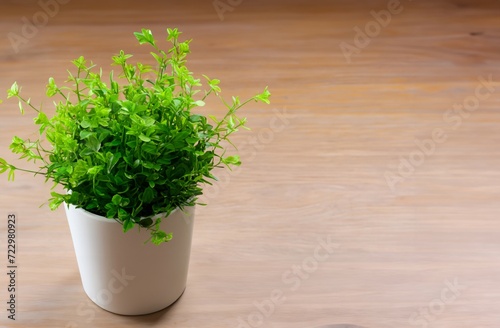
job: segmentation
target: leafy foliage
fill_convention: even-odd
[[[122,224],[125,232],[137,225],[151,230],[151,241],[156,244],[169,241],[173,235],[160,230],[161,218],[152,218],[161,212],[168,216],[175,208],[194,205],[202,190],[201,185],[215,178],[211,172],[217,166],[241,165],[238,155],[226,156],[223,141],[230,142],[229,137],[241,127],[245,127],[246,119],[237,116],[237,111],[251,101],[269,102],[269,90],[242,102],[235,96],[230,104],[221,97],[220,80],[204,77],[208,86],[204,91],[201,83],[186,66],[186,58],[190,51],[190,40],[179,42],[180,32],[176,29],[167,29],[167,40],[172,45],[168,51],[161,50],[149,29],[134,33],[139,43],[151,45],[155,67],[142,63],[130,64],[131,55],[122,51],[112,57],[113,63],[121,68],[121,74],[116,80],[112,71],[105,82],[101,70],[97,71],[83,56],[71,62],[76,68],[76,74],[69,72],[68,85],[58,86],[53,78],[49,78],[46,90],[47,97],[57,96],[62,99],[55,103],[55,115],[49,118],[41,109],[32,105],[30,100],[22,97],[17,82],[8,91],[8,98],[17,98],[21,112],[27,107],[39,113],[33,122],[39,127],[40,138],[33,141],[14,136],[10,148],[12,152],[29,161],[40,163],[38,172],[19,168],[0,158],[0,173],[7,172],[9,180],[13,180],[16,170],[42,174],[56,185],[62,185],[68,193],[51,192],[50,208],[54,210],[63,202],[109,218],[113,218]],[[218,97],[227,110],[222,118],[191,113],[194,108],[204,106],[206,98],[212,95]],[[47,140],[51,147],[43,148],[42,139]],[[201,90],[203,96],[195,98]]]

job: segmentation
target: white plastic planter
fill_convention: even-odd
[[[124,315],[139,315],[151,313],[161,310],[175,302],[182,294],[186,286],[193,227],[194,207],[185,207],[183,211],[175,210],[169,217],[162,219],[162,229],[168,233],[173,232],[173,239],[169,242],[158,246],[146,241],[151,236],[148,230],[135,227],[126,233],[122,232],[122,226],[114,220],[105,218],[74,207],[65,205],[68,220],[70,228],[83,287],[89,298],[100,307],[111,312]]]

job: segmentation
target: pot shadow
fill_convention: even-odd
[[[124,319],[134,323],[138,323],[147,324],[147,323],[154,324],[160,322],[164,316],[168,314],[179,301],[185,293],[185,288],[182,293],[172,304],[165,308],[155,312],[149,314],[139,315],[126,315],[114,314],[119,315],[124,318]]]

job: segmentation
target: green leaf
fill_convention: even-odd
[[[126,232],[133,228],[134,226],[134,222],[132,220],[128,219],[123,222],[123,231]]]
[[[209,118],[213,120],[214,122],[218,124],[219,122],[219,120],[213,115],[209,115]]]
[[[238,107],[241,103],[240,99],[238,98],[240,97],[234,96],[232,97],[233,103],[233,107]]]
[[[205,106],[205,102],[201,100],[199,100],[192,103],[193,104],[196,106],[201,107]]]
[[[109,218],[115,218],[115,217],[117,213],[117,209],[114,207],[112,208],[110,208],[106,213],[106,217]]]
[[[154,38],[152,34],[151,30],[143,28],[141,32],[134,32],[134,34],[137,40],[138,40],[140,44],[148,43],[156,47]]]
[[[150,53],[155,59],[158,64],[161,64],[163,61],[162,57],[161,57],[157,54],[153,52],[150,52]]]
[[[123,223],[126,220],[130,220],[130,216],[125,209],[121,208],[119,208],[118,213],[118,219],[120,219]]]
[[[177,40],[181,32],[179,32],[177,28],[172,29],[168,28],[167,27],[167,32],[168,36],[167,37],[167,41],[170,41]]]
[[[99,151],[101,147],[101,143],[97,138],[95,135],[92,135],[88,137],[87,142],[86,144],[88,148],[94,152],[98,152]]]
[[[16,154],[23,154],[27,152],[28,151],[26,146],[25,145],[25,141],[17,136],[14,136],[12,139],[10,146],[11,151]]]
[[[239,156],[237,155],[233,155],[235,156],[230,156],[223,158],[223,162],[226,164],[230,164],[238,166],[241,165],[241,161]]]
[[[81,130],[80,133],[80,138],[83,140],[89,138],[91,136],[95,136],[95,132],[90,131],[86,130]]]
[[[228,125],[229,129],[233,129],[235,124],[234,125],[234,121],[233,116],[229,116],[228,121]]]
[[[22,101],[23,100],[19,99],[18,104],[18,106],[20,110],[21,114],[24,114],[24,110]]]
[[[173,236],[172,232],[168,234],[163,231],[160,230],[152,232],[152,243],[156,245],[159,245],[165,242],[169,242],[172,238]]]
[[[77,68],[81,70],[85,70],[87,68],[86,65],[86,61],[84,57],[82,56],[79,57],[79,58],[72,61],[72,62]]]
[[[19,87],[17,83],[18,82],[14,82],[9,90],[8,90],[7,94],[7,98],[15,97],[19,95]]]
[[[186,137],[186,141],[190,144],[192,145],[197,144],[195,143],[199,141],[199,139],[198,138],[192,137],[188,137],[187,139]]]
[[[151,203],[154,197],[154,191],[151,187],[147,187],[149,188],[146,188],[142,196],[142,201],[147,204]]]
[[[87,170],[87,174],[91,175],[89,176],[94,176],[98,174],[101,170],[102,172],[102,166],[94,166],[92,167]]]
[[[190,119],[191,122],[200,122],[202,120],[203,116],[195,114],[193,115],[191,115],[189,119]]]
[[[123,197],[121,202],[121,206],[124,207],[128,206],[130,203],[130,199],[125,197]]]
[[[10,165],[8,165],[5,159],[1,158],[0,159],[0,174],[5,172],[6,171],[10,168]]]
[[[91,127],[91,123],[86,116],[81,122],[80,124],[82,128],[86,129],[90,127]]]
[[[65,200],[65,196],[55,192],[51,192],[52,199],[49,199],[49,208],[53,211],[57,209]]]
[[[150,127],[154,125],[156,121],[154,118],[150,117],[146,117],[142,120],[144,120],[144,126],[146,127]]]
[[[148,228],[149,227],[153,224],[153,220],[150,218],[144,218],[146,219],[142,219],[139,223],[142,227]]]
[[[46,95],[49,97],[51,97],[57,94],[59,90],[56,85],[54,79],[55,78],[50,77],[48,81],[48,83],[46,87]]]
[[[221,92],[221,88],[218,85],[220,84],[220,80],[216,79],[210,79],[208,76],[204,75],[202,75],[206,78],[211,89],[212,90],[217,94],[217,93]]]
[[[108,174],[112,172],[111,171],[115,166],[121,158],[122,157],[121,153],[118,152],[118,153],[112,155],[109,160],[107,170]]]
[[[117,138],[110,142],[105,143],[105,146],[108,147],[112,148],[113,147],[118,146],[122,144],[122,140]]]
[[[151,140],[151,139],[143,134],[140,134],[139,137],[142,141],[146,142],[150,142]]]
[[[34,120],[35,124],[41,125],[44,124],[48,124],[49,122],[49,121],[46,114],[40,111],[38,114],[38,115]]]
[[[10,167],[10,169],[8,173],[8,181],[14,181],[15,177],[15,169],[12,167]]]
[[[120,194],[115,194],[112,198],[112,203],[117,206],[120,206],[122,200],[122,196],[118,195]]]
[[[260,94],[254,97],[257,100],[259,100],[267,104],[270,104],[269,97],[270,99],[271,94],[268,90],[268,87],[266,87],[263,93]]]
[[[121,50],[119,54],[115,56],[112,57],[114,64],[115,65],[121,66],[126,64],[127,59],[131,58],[133,56],[129,54],[125,54],[123,50]]]

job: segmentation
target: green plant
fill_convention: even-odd
[[[158,244],[171,240],[172,235],[160,229],[161,218],[151,218],[160,213],[170,214],[175,208],[194,205],[202,191],[201,185],[215,178],[211,172],[215,167],[241,165],[238,155],[226,156],[225,144],[230,143],[230,135],[244,127],[247,119],[236,116],[237,110],[251,101],[269,102],[270,94],[266,87],[265,91],[243,102],[234,96],[229,104],[221,95],[220,80],[205,77],[208,87],[203,89],[200,79],[196,79],[186,65],[186,58],[190,51],[190,40],[180,42],[178,29],[168,29],[167,33],[171,48],[167,51],[161,50],[149,29],[134,33],[140,44],[149,44],[155,50],[151,52],[156,68],[142,63],[129,64],[132,55],[121,52],[112,58],[113,64],[121,67],[121,74],[116,80],[111,70],[108,83],[103,80],[102,69],[97,72],[82,56],[72,62],[76,68],[76,74],[69,72],[69,86],[57,86],[53,78],[49,78],[46,93],[48,97],[58,96],[62,99],[55,103],[55,114],[51,118],[21,95],[19,85],[15,82],[8,92],[8,98],[18,98],[21,113],[27,106],[38,113],[34,123],[39,126],[39,138],[35,141],[14,136],[10,148],[12,152],[29,161],[40,163],[36,171],[17,167],[0,158],[0,173],[7,172],[9,180],[13,180],[15,171],[23,171],[41,175],[64,188],[65,194],[52,190],[49,205],[52,211],[65,202],[99,215],[115,219],[122,224],[125,232],[137,225],[151,230],[151,242]],[[227,109],[223,117],[193,113],[192,109],[205,106],[204,99],[214,94]]]

